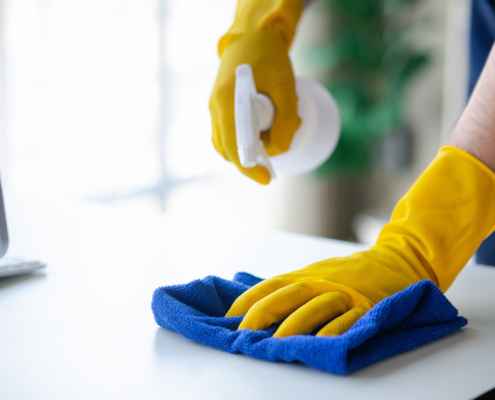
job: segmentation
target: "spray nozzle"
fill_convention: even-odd
[[[238,153],[241,166],[246,168],[250,168],[260,164],[266,167],[269,171],[273,179],[275,175],[262,141],[260,138],[260,133],[271,128],[273,122],[275,111],[273,103],[269,97],[261,93],[257,93],[251,66],[248,64],[242,64],[237,67],[235,71],[236,78],[235,89],[235,122]]]

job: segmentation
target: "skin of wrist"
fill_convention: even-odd
[[[459,148],[468,152],[482,162],[493,171],[495,172],[495,121],[491,121],[478,111],[479,109],[475,107],[468,107],[464,113],[455,129],[451,139],[450,138],[449,145]]]
[[[489,56],[482,73],[467,105],[457,125],[449,142],[450,145],[463,149],[478,159],[495,172],[495,62],[495,45]]]

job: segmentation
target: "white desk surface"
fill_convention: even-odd
[[[203,224],[199,226],[175,217],[139,216],[90,204],[62,205],[18,199],[7,199],[8,217],[11,233],[11,254],[44,259],[50,264],[44,274],[0,279],[0,399],[58,400],[77,399],[318,399],[471,399],[495,386],[495,268],[468,264],[448,293],[449,298],[470,324],[458,332],[410,352],[390,358],[348,376],[331,375],[299,364],[270,363],[239,355],[232,355],[183,338],[178,334],[156,326],[150,306],[153,289],[162,285],[182,283],[211,274],[231,278],[236,271],[246,271],[265,277],[295,269],[317,260],[349,254],[359,247],[353,244],[280,232],[259,232]]]

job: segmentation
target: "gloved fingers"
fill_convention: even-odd
[[[280,154],[289,150],[292,139],[294,134],[300,126],[301,122],[297,112],[297,107],[298,99],[295,91],[294,78],[271,89],[267,95],[271,98],[275,106],[275,115],[272,127],[268,132],[262,132],[261,137],[265,144],[266,150],[269,156]]]
[[[220,135],[220,131],[218,127],[214,121],[212,116],[212,142],[216,151],[221,155],[225,158],[224,159],[228,160],[227,154],[226,153],[222,145],[221,137]]]
[[[269,171],[261,165],[256,165],[255,167],[249,168],[242,167],[240,164],[235,133],[235,125],[233,115],[224,115],[230,112],[233,114],[233,110],[225,110],[219,113],[216,112],[216,107],[210,103],[210,111],[212,115],[213,135],[212,139],[215,147],[218,152],[224,156],[224,158],[234,163],[241,173],[261,184],[265,185],[269,183],[271,178]],[[219,122],[220,123],[213,122],[214,120]]]
[[[260,165],[257,165],[251,168],[246,168],[241,166],[237,158],[234,163],[241,173],[260,184],[266,185],[270,183],[271,177],[270,172],[264,167]]]
[[[219,128],[213,123],[213,128],[212,141],[215,148],[217,152],[223,156],[227,161],[233,161],[239,170],[245,175],[252,179],[261,184],[268,184],[271,178],[270,174],[267,169],[262,166],[258,165],[252,168],[245,168],[241,166],[238,160],[238,154],[232,155],[234,156],[229,156],[222,144],[222,137]]]
[[[280,289],[262,299],[251,307],[245,316],[238,329],[262,330],[282,320],[313,298],[325,292],[328,287],[323,283],[316,281],[305,281],[291,284]]]
[[[241,166],[239,159],[236,139],[235,134],[235,126],[230,124],[224,124],[223,129],[227,130],[227,131],[232,133],[228,135],[224,132],[223,137],[224,148],[228,159],[234,163],[241,173],[261,184],[265,185],[269,183],[271,178],[269,171],[261,165],[257,165],[251,168],[246,168]]]
[[[298,335],[309,334],[314,331],[317,327],[345,313],[351,307],[352,299],[347,294],[340,292],[329,292],[316,297],[311,300],[299,308],[294,312],[282,323],[273,336],[281,338],[293,335]]]
[[[317,336],[334,336],[339,335],[345,332],[351,328],[367,311],[367,310],[361,307],[356,307],[345,313],[339,317],[335,319],[323,327],[317,334]]]
[[[234,89],[225,84],[222,88],[215,87],[209,101],[209,108],[212,126],[212,141],[216,151],[222,155],[225,159],[230,160],[226,151],[226,147],[229,144],[224,140],[232,123],[229,124],[229,119],[232,119],[234,112],[233,105],[230,106],[230,102],[233,101],[233,96],[230,92]],[[222,104],[224,102],[227,104]]]
[[[236,299],[224,317],[234,317],[244,315],[248,312],[251,307],[259,301],[269,295],[281,288],[288,285],[289,281],[276,277],[268,279],[261,282],[249,289]]]

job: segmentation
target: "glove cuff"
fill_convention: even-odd
[[[245,0],[239,0],[234,23],[227,33],[220,40],[218,46],[219,55],[221,56],[226,47],[240,36],[256,31],[264,30],[280,37],[285,44],[288,50],[292,42],[298,21],[302,13],[304,6],[304,0],[267,0],[263,1]]]
[[[400,256],[420,276],[426,272],[441,290],[445,292],[485,238],[495,229],[495,173],[480,161],[465,151],[451,146],[444,146],[439,151],[436,157],[415,183],[396,205],[390,222],[383,228],[376,245],[387,247]]]

